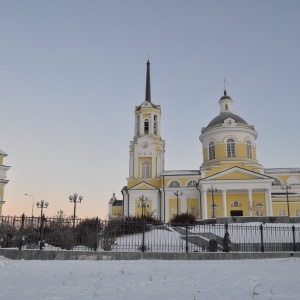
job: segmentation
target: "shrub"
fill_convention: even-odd
[[[196,218],[193,214],[189,213],[184,213],[177,215],[172,218],[170,222],[171,222],[172,226],[183,226],[187,224],[190,225],[194,225],[196,222]]]
[[[208,250],[210,252],[217,252],[218,250],[218,244],[216,240],[215,239],[211,239],[210,241],[209,239]]]
[[[78,245],[83,245],[95,250],[97,249],[98,245],[98,235],[102,228],[101,223],[98,219],[99,218],[95,218],[89,219],[87,218],[81,222],[75,227],[76,243]]]

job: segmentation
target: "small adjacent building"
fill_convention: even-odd
[[[256,140],[258,135],[254,126],[249,124],[241,117],[233,112],[233,101],[224,87],[224,93],[219,100],[219,114],[209,122],[207,126],[202,128],[199,139],[202,145],[202,163],[200,167],[193,170],[165,170],[164,166],[165,156],[165,142],[161,136],[161,106],[153,103],[151,99],[150,76],[150,61],[147,62],[145,100],[139,105],[135,107],[134,119],[135,127],[134,136],[129,147],[129,175],[126,186],[122,189],[123,200],[110,200],[109,216],[113,217],[115,211],[121,212],[125,216],[141,215],[143,208],[145,213],[152,213],[164,222],[168,222],[175,214],[187,212],[193,214],[200,220],[211,218],[234,216],[300,216],[300,168],[278,168],[266,169],[257,160]]]
[[[0,217],[2,214],[2,209],[4,202],[5,204],[4,197],[4,190],[5,186],[8,182],[8,180],[6,178],[6,173],[10,168],[9,166],[3,165],[3,160],[7,155],[4,151],[0,149]]]

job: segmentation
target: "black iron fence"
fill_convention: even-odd
[[[145,220],[125,221],[121,220],[103,221],[97,218],[91,219],[78,219],[58,218],[47,218],[27,217],[23,215],[19,217],[0,217],[0,248],[71,250],[112,251],[138,251],[161,252],[215,252],[219,251],[228,252],[275,252],[300,251],[300,225],[286,224],[282,225],[260,224],[248,225],[242,224],[216,224],[196,225],[182,224],[177,226],[173,224],[162,224],[158,222],[150,223]]]

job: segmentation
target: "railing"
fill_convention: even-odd
[[[190,225],[186,224],[176,226],[169,224],[151,224],[145,220],[133,221],[114,220],[110,221],[102,221],[97,218],[91,219],[76,219],[74,224],[73,219],[57,218],[45,218],[27,217],[23,215],[20,217],[0,217],[0,248],[66,250],[114,251],[182,252],[215,252],[219,251],[228,252],[277,252],[300,251],[300,225],[294,225],[286,224],[279,226],[264,224],[257,225],[233,224]]]

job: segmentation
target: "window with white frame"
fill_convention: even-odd
[[[252,157],[252,146],[250,141],[248,139],[247,144],[247,157],[250,159],[252,159],[253,155]]]
[[[146,119],[144,121],[144,134],[149,134],[149,121],[150,120]]]
[[[145,178],[149,178],[150,176],[150,167],[149,162],[145,161],[144,161],[141,166],[141,174],[142,176],[140,177]]]
[[[211,160],[215,159],[215,146],[214,142],[210,142],[209,145],[209,160]]]
[[[193,187],[197,185],[197,181],[193,180],[190,180],[187,185],[189,187]]]
[[[256,212],[256,216],[263,216],[263,207],[262,203],[259,202],[255,204]]]
[[[233,207],[241,207],[242,206],[240,202],[239,201],[235,201],[231,203],[230,206]]]
[[[300,209],[296,209],[296,216],[299,217],[300,217]]]
[[[281,216],[286,216],[286,210],[278,210],[278,215]]]
[[[197,211],[196,207],[192,206],[191,205],[190,212],[191,214],[195,216],[197,215]]]
[[[180,185],[178,181],[174,180],[170,182],[169,187],[180,187]]]
[[[232,139],[228,139],[227,142],[227,157],[234,157],[236,156],[235,145],[235,141]]]

